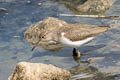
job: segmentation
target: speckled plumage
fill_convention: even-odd
[[[64,32],[66,34],[64,36],[72,41],[76,41],[83,40],[89,37],[93,37],[107,30],[108,28],[109,30],[109,26],[98,26],[94,25],[80,24],[71,24],[67,25],[68,26],[58,28],[58,30],[56,30],[57,36],[55,37],[59,36],[60,38],[61,32]]]
[[[78,41],[86,39],[89,37],[94,37],[100,33],[104,32],[105,31],[111,27],[107,26],[99,26],[95,25],[81,24],[69,24],[66,22],[62,20],[56,19],[58,18],[49,17],[35,24],[30,26],[25,33],[25,37],[27,40],[27,41],[32,43],[33,45],[41,47],[45,49],[52,50],[58,49],[63,47],[65,46],[61,44],[61,45],[59,44],[61,39],[61,33],[63,32],[65,33],[64,37],[65,37],[74,42],[74,41]],[[57,42],[59,43],[56,43]],[[57,45],[59,46],[56,46]]]

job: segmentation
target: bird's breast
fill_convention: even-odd
[[[72,41],[63,35],[62,35],[60,39],[60,43],[66,46],[74,48],[78,48],[82,45],[92,40],[94,37],[90,37],[83,40],[76,41]]]

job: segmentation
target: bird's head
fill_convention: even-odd
[[[26,31],[24,35],[28,42],[31,42],[32,44],[36,44],[41,41],[47,41],[52,39],[50,35],[52,35],[47,33],[48,32],[40,31],[35,31],[37,32],[33,31],[34,32],[30,31],[31,32],[27,31]]]
[[[40,41],[44,41],[42,42],[47,41],[51,41],[53,38],[52,33],[41,33],[39,36]]]

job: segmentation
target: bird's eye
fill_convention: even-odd
[[[44,38],[44,36],[41,37]]]

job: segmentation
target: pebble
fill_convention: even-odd
[[[42,3],[38,3],[39,7]]]
[[[31,2],[32,1],[27,1],[27,4],[30,4]]]

